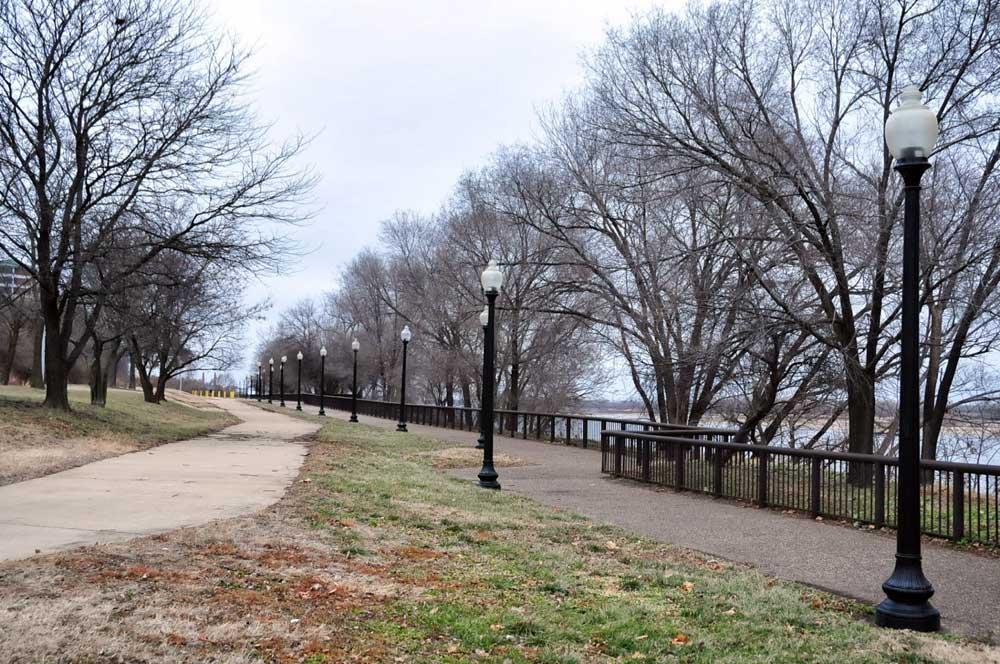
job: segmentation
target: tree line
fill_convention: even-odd
[[[196,3],[179,0],[11,0],[0,2],[0,253],[29,278],[29,286],[5,304],[5,320],[36,320],[35,383],[44,364],[45,406],[68,410],[67,386],[71,369],[81,363],[87,364],[93,404],[104,404],[108,378],[125,355],[131,358],[147,401],[163,400],[166,381],[194,367],[224,369],[242,359],[238,339],[245,322],[260,315],[260,306],[243,303],[243,285],[248,275],[276,267],[292,248],[284,228],[309,216],[303,211],[314,177],[293,164],[303,145],[301,138],[273,147],[265,125],[254,116],[248,100],[248,50],[216,30]]]
[[[894,451],[899,334],[902,194],[881,130],[904,85],[917,84],[938,116],[941,134],[925,189],[921,264],[923,456],[936,458],[947,418],[996,402],[998,382],[989,357],[997,348],[1000,259],[999,187],[1000,123],[994,101],[1000,88],[1000,3],[993,0],[922,1],[726,0],[691,4],[680,12],[653,10],[607,32],[604,42],[585,57],[586,83],[541,113],[538,141],[499,148],[484,166],[463,176],[440,211],[431,215],[400,214],[385,224],[378,247],[364,252],[344,269],[337,288],[315,307],[319,327],[366,340],[365,385],[378,396],[391,398],[402,322],[414,327],[420,397],[442,403],[475,403],[480,349],[478,271],[493,257],[506,268],[509,284],[500,300],[500,406],[541,409],[567,406],[608,376],[607,366],[622,367],[651,419],[695,425],[710,417],[728,417],[740,428],[739,440],[812,446],[832,443],[857,453]],[[283,320],[273,338],[292,334]]]

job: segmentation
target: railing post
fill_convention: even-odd
[[[555,442],[555,434],[556,424],[555,426],[556,419],[553,414],[550,418],[550,442],[553,443]]]
[[[768,470],[769,456],[767,450],[760,450],[758,454],[757,502],[759,506],[766,507],[768,503]]]
[[[571,418],[566,416],[565,427],[566,434],[565,439],[565,444],[570,445],[572,441],[571,434]]]
[[[683,444],[673,444],[675,463],[675,489],[678,491],[683,491],[685,487],[685,452]]]
[[[717,449],[711,454],[714,461],[713,470],[713,494],[717,497],[721,497],[723,493],[723,472],[724,456],[721,450]]]
[[[621,476],[624,447],[624,438],[621,436],[615,436],[614,455],[615,455],[614,462],[614,474],[617,476]]]
[[[541,426],[542,418],[541,414],[537,414],[536,417],[535,436],[537,440],[541,440],[542,436],[541,431]]]
[[[962,540],[965,536],[965,475],[964,471],[957,470],[952,472],[952,538],[955,540]]]
[[[814,518],[819,516],[821,511],[821,481],[822,461],[820,457],[815,457],[811,459],[811,479],[810,502],[810,513]]]
[[[645,439],[640,440],[642,475],[643,481],[648,482],[651,480],[651,471],[650,454],[652,441]]]
[[[876,462],[874,470],[875,474],[874,517],[874,525],[878,528],[882,528],[885,524],[886,503],[885,500],[886,468],[885,464]]]
[[[582,419],[583,424],[582,445],[585,450],[588,446],[588,421],[587,417]]]

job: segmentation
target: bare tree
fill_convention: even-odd
[[[133,265],[136,270],[168,248],[200,256],[215,255],[231,265],[261,264],[279,257],[277,237],[250,231],[255,221],[294,222],[302,217],[299,206],[312,181],[290,167],[300,142],[269,151],[264,130],[252,117],[243,98],[246,54],[238,46],[212,34],[203,15],[190,3],[174,0],[14,0],[0,4],[0,249],[29,273],[38,285],[39,307],[47,329],[45,354],[46,406],[68,410],[67,373],[85,348],[72,340],[80,308],[90,295],[84,275],[87,266],[101,258],[111,238],[124,232],[137,241]]]

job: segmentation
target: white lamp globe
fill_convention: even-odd
[[[303,358],[303,354],[300,350],[297,354],[297,358],[300,362]]]
[[[481,324],[484,328],[488,326],[489,320],[489,311],[487,305],[480,314],[479,319]]]
[[[283,355],[280,360],[282,364],[286,363],[287,361],[287,356]]]
[[[900,104],[890,115],[885,124],[885,139],[888,149],[895,159],[899,160],[927,158],[936,143],[939,131],[936,115],[929,107],[922,103],[922,94],[917,86],[909,85],[900,94]]]
[[[327,350],[325,347],[325,346],[320,349],[320,353],[321,357],[326,357],[327,355]]]
[[[495,260],[490,260],[487,266],[482,273],[481,278],[481,285],[485,293],[499,293],[503,284],[504,276],[498,267]]]
[[[269,365],[273,366],[274,362],[274,358],[272,356],[269,361]]]
[[[352,342],[351,346],[353,351],[357,352],[360,348],[360,344],[359,341],[355,338]]]
[[[412,337],[412,334],[407,324],[403,329],[401,333],[401,338],[404,343],[410,341]]]

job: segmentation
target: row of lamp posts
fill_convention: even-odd
[[[936,632],[940,627],[940,613],[928,602],[935,590],[922,571],[920,528],[919,403],[919,298],[920,204],[921,176],[931,167],[928,158],[939,136],[936,114],[922,103],[920,89],[910,85],[902,93],[900,106],[891,113],[885,125],[885,140],[904,185],[903,254],[899,420],[899,464],[897,514],[897,548],[894,571],[882,586],[887,597],[876,607],[876,621],[879,626]],[[483,464],[478,476],[481,488],[500,489],[493,458],[495,375],[495,304],[503,284],[503,274],[492,259],[480,277],[487,304],[479,318],[484,329],[483,390],[481,399],[480,436],[476,447],[483,449]],[[407,432],[405,402],[407,347],[412,335],[407,325],[400,334],[403,343],[402,376],[398,431]],[[356,422],[357,339],[352,345],[355,357],[351,422]],[[281,359],[281,399],[284,406],[283,371],[285,360]],[[270,359],[268,401],[271,402],[271,378],[274,364]]]
[[[360,342],[355,338],[352,342],[353,361],[352,410],[350,421],[357,422],[357,364]],[[320,361],[321,365],[320,380],[320,403],[319,416],[325,416],[325,362],[327,354],[325,346],[320,349]],[[304,356],[300,350],[296,357],[298,363],[297,370],[296,410],[302,411],[301,393],[302,363]],[[280,406],[285,408],[284,391],[284,366],[287,361],[287,356],[281,356],[279,366],[279,392]],[[268,360],[267,378],[268,382],[267,393],[267,403],[273,403],[273,389],[274,357]],[[257,401],[261,402],[264,397],[263,383],[264,375],[263,365],[259,363],[257,368],[256,391]]]

